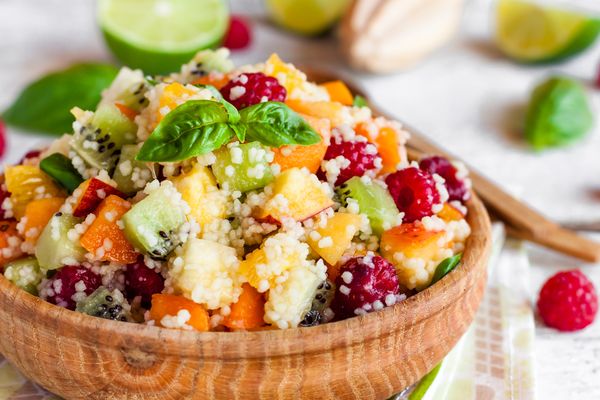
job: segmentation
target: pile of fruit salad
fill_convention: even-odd
[[[19,164],[4,168],[1,193],[0,262],[7,280],[50,303],[101,318],[200,331],[283,329],[321,324],[373,312],[395,304],[433,284],[457,264],[471,230],[465,219],[470,184],[464,167],[439,156],[408,162],[404,145],[409,136],[397,122],[373,116],[370,109],[341,82],[309,83],[304,73],[273,55],[264,63],[235,68],[226,49],[200,52],[175,75],[150,77],[123,67],[94,110],[73,109],[73,132],[53,142],[47,149],[29,152]]]

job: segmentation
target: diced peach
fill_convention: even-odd
[[[458,221],[464,218],[463,214],[457,209],[451,205],[447,203],[446,202],[443,206],[442,210],[437,214],[437,216],[446,222],[454,221]]]
[[[129,119],[133,121],[138,114],[139,113],[135,110],[127,106],[120,103],[115,103],[115,106],[119,109],[121,113],[127,117]]]
[[[311,233],[307,239],[307,242],[317,254],[325,260],[329,265],[333,265],[337,263],[345,252],[350,246],[353,238],[360,228],[362,219],[359,215],[344,213],[335,213],[332,218],[328,219],[326,226],[315,229],[316,234]]]
[[[190,315],[190,319],[185,323],[199,331],[208,331],[210,328],[209,317],[208,313],[204,307],[182,296],[166,294],[153,294],[152,299],[150,313],[151,318],[157,325],[162,326],[161,321],[167,316],[176,317],[181,310],[187,310]]]
[[[81,189],[81,193],[76,202],[73,213],[74,216],[82,218],[93,212],[106,197],[110,195],[114,195],[125,198],[125,195],[112,186],[96,178],[91,178],[81,183],[77,190]]]
[[[285,102],[291,109],[299,113],[318,118],[324,118],[329,119],[333,127],[343,124],[344,120],[343,112],[344,107],[341,103],[324,101],[306,101],[289,99]]]
[[[305,75],[291,64],[283,62],[278,55],[273,53],[265,63],[265,74],[274,77],[279,80],[279,83],[287,89],[288,97],[296,90],[302,88],[306,81]]]
[[[258,328],[265,325],[264,318],[264,310],[265,300],[262,294],[247,283],[244,283],[242,287],[243,290],[237,302],[230,306],[231,309],[230,314],[225,317],[223,321],[223,325],[232,329],[240,329],[249,330]]]
[[[11,194],[10,198],[12,205],[12,210],[15,218],[20,219],[24,216],[27,204],[33,200],[46,197],[62,197],[67,195],[63,189],[56,185],[53,179],[36,166],[28,165],[6,166],[5,173],[5,182],[8,190]]]
[[[364,136],[371,142],[377,146],[378,152],[382,159],[382,173],[394,172],[396,170],[398,163],[406,160],[406,153],[399,140],[397,130],[391,126],[385,126],[379,127],[371,121],[358,123],[355,129],[358,134]]]
[[[23,255],[20,245],[23,239],[19,235],[17,228],[17,222],[5,220],[6,221],[0,221],[0,268],[2,268],[9,262],[19,258]]]
[[[438,244],[439,239],[443,237],[445,231],[428,231],[419,223],[411,223],[409,224],[403,224],[383,232],[381,238],[380,247],[382,255],[391,262],[395,263],[394,258],[394,254],[401,253],[407,258],[417,258],[425,260],[431,260],[437,255],[439,247]]]
[[[279,148],[273,148],[274,156],[273,164],[279,164],[281,171],[296,167],[300,168],[305,167],[312,173],[316,173],[320,166],[328,147],[331,135],[331,124],[329,120],[322,118],[317,118],[306,115],[302,115],[313,128],[322,136],[323,140],[317,144],[305,146],[297,145],[284,146]]]
[[[35,245],[39,236],[54,214],[59,211],[65,200],[65,198],[59,197],[54,197],[34,200],[27,204],[25,211],[25,221],[23,229],[23,234],[26,242],[30,244]]]
[[[117,223],[122,216],[131,208],[131,204],[127,201],[115,195],[110,195],[98,206],[95,219],[85,232],[81,237],[80,242],[81,246],[91,253],[98,255],[100,248],[100,259],[106,261],[112,261],[124,264],[134,263],[139,255],[126,238],[123,231]]]
[[[350,107],[353,103],[353,96],[351,92],[344,82],[337,80],[336,81],[332,81],[321,84],[327,91],[330,97],[330,101],[334,101]]]
[[[159,99],[159,107],[157,111],[157,121],[160,122],[165,115],[164,110],[168,109],[170,111],[174,109],[187,97],[196,94],[194,90],[187,88],[180,83],[174,82],[165,87]]]
[[[289,217],[297,221],[303,221],[334,205],[334,203],[329,194],[315,176],[311,174],[306,170],[297,168],[291,168],[284,171],[276,177],[273,183],[273,195],[266,203],[261,213],[258,217],[263,218],[270,216],[281,222],[285,217]]]

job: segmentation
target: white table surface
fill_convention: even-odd
[[[278,52],[283,59],[306,64],[323,65],[363,84],[374,99],[385,108],[424,133],[557,221],[588,221],[600,219],[600,125],[582,142],[573,147],[536,154],[528,150],[518,136],[518,128],[521,118],[518,111],[525,103],[533,84],[554,71],[580,77],[590,84],[600,61],[600,44],[579,57],[560,65],[537,67],[518,66],[501,57],[490,41],[491,21],[489,0],[471,0],[467,5],[460,35],[452,43],[416,68],[402,73],[384,76],[372,76],[355,73],[345,68],[335,39],[301,39],[265,24],[257,0],[233,0],[234,11],[252,15],[255,22],[255,41],[250,49],[234,54],[235,61],[241,63],[262,61],[272,52]],[[66,66],[75,61],[111,59],[103,43],[94,20],[94,0],[0,0],[0,110],[8,106],[26,82],[50,70]],[[600,321],[591,327],[577,334],[559,334],[538,324],[536,335],[537,399],[600,399]],[[531,294],[533,300],[543,281],[556,270],[581,267],[600,289],[600,266],[590,266],[533,247],[529,255],[532,263]],[[30,147],[45,141],[43,137],[11,130],[9,150],[3,162],[16,161]],[[600,91],[590,91],[596,114],[600,116]],[[597,0],[580,0],[587,6],[600,12]]]

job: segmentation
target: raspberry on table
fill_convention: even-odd
[[[337,320],[343,319],[379,310],[387,306],[393,305],[401,299],[399,283],[395,269],[388,261],[379,256],[371,255],[352,258],[343,265],[336,280],[336,293],[331,306]]]
[[[339,138],[335,138],[328,147],[324,157],[324,161],[336,159],[342,160],[339,164],[340,170],[335,182],[335,186],[341,185],[350,179],[355,176],[361,177],[370,171],[377,172],[381,167],[381,159],[378,153],[375,145],[366,141],[346,141]],[[320,180],[327,180],[325,171],[322,168],[318,173]],[[379,162],[375,161],[379,158]]]
[[[244,18],[237,16],[231,16],[230,21],[229,29],[224,39],[223,46],[228,48],[232,50],[236,50],[246,48],[250,44],[252,36],[250,27]]]
[[[422,159],[419,163],[420,168],[432,174],[437,174],[444,178],[446,187],[448,191],[450,201],[455,201],[466,202],[470,197],[470,192],[465,179],[460,179],[457,175],[457,168],[447,159],[440,156],[432,156]]]
[[[41,293],[51,293],[45,297],[48,302],[74,310],[76,305],[76,300],[72,297],[77,292],[83,291],[87,296],[95,291],[102,283],[101,277],[89,269],[82,266],[65,266],[56,271],[55,275],[45,283],[45,287]]]
[[[137,262],[128,265],[125,271],[125,290],[127,298],[130,300],[137,296],[141,296],[143,306],[149,308],[151,302],[151,298],[153,294],[161,293],[164,288],[164,279],[161,274],[152,269],[148,268],[145,264],[142,257],[140,257]]]
[[[580,330],[591,324],[594,320],[598,310],[598,298],[593,284],[580,270],[570,270],[557,273],[549,279],[548,279],[541,289],[537,303],[537,307],[541,318],[547,326],[563,331],[575,331]]]
[[[284,102],[287,95],[286,89],[280,84],[276,78],[271,77],[259,72],[254,73],[242,73],[228,82],[220,91],[226,101],[231,103],[238,109],[242,109],[252,105],[267,101],[271,101]]]
[[[397,206],[400,211],[405,213],[403,221],[409,223],[434,214],[434,206],[440,203],[440,195],[437,189],[435,180],[431,174],[415,167],[409,167],[393,173],[388,176],[385,181],[388,186],[389,191]]]

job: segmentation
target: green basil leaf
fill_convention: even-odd
[[[2,117],[6,123],[12,126],[27,130],[56,135],[61,135],[71,130],[73,119],[69,111],[76,106],[85,109],[95,109],[100,100],[102,90],[109,86],[119,70],[113,66],[101,64],[79,64],[62,71],[52,73],[30,84],[24,90],[10,107],[3,113]]]
[[[432,285],[441,279],[458,265],[462,257],[462,253],[460,253],[445,259],[440,262],[436,268],[431,284]]]
[[[367,107],[368,105],[367,100],[363,97],[359,95],[356,95],[353,100],[353,106],[356,107]]]
[[[265,102],[250,106],[240,111],[241,119],[242,124],[246,126],[246,135],[248,141],[258,141],[264,145],[272,147],[279,147],[292,144],[309,145],[319,143],[322,139],[320,135],[299,115],[283,103],[277,102]]]
[[[40,169],[50,176],[70,193],[72,193],[84,180],[77,170],[74,167],[70,159],[62,154],[58,153],[53,153],[40,161],[39,165]]]
[[[216,149],[228,142],[237,134],[236,129],[232,127],[240,118],[239,114],[235,108],[224,103],[208,100],[192,100],[184,103],[167,114],[161,121],[144,144],[135,158],[140,161],[168,162],[185,160],[185,159],[207,153]]]

